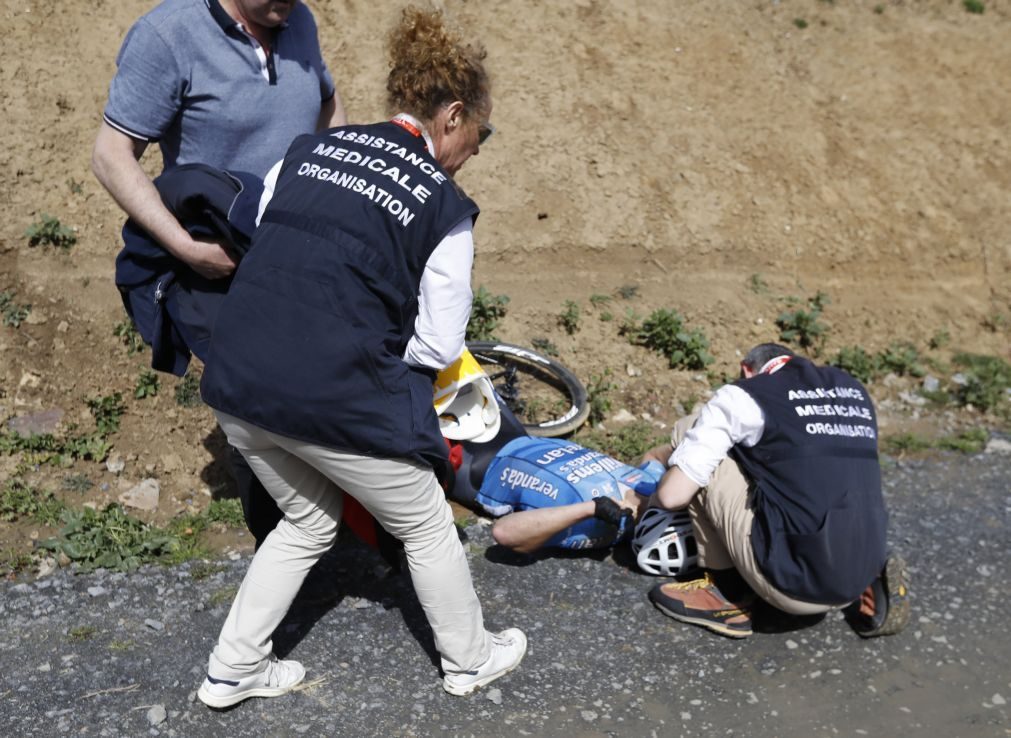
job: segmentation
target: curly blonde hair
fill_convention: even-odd
[[[457,32],[447,27],[440,10],[424,11],[410,4],[403,10],[400,22],[390,33],[388,39],[390,71],[387,82],[388,100],[391,110],[407,112],[427,121],[432,120],[441,105],[457,100],[464,104],[464,114],[468,116],[481,113],[487,108],[490,92],[489,78],[482,64],[487,52],[479,43],[464,43]]]

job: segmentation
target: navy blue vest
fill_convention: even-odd
[[[390,122],[364,126],[350,126],[296,138],[285,157],[274,193],[220,310],[201,387],[204,400],[211,406],[273,432],[317,444],[388,458],[410,458],[434,467],[441,477],[448,466],[447,448],[439,430],[432,399],[434,371],[409,367],[401,357],[414,330],[421,276],[432,251],[455,225],[478,212],[476,205],[462,193],[426,150],[422,139]]]
[[[882,497],[878,457],[876,413],[865,388],[848,374],[834,367],[819,367],[797,356],[773,374],[762,374],[736,383],[760,405],[766,420],[763,438],[752,449],[737,445],[730,453],[753,483],[753,511],[752,545],[757,562],[764,575],[777,589],[801,601],[823,604],[842,604],[856,599],[882,568],[885,558],[887,516]]]

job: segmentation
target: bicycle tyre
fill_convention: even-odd
[[[572,433],[586,421],[590,413],[587,391],[575,374],[557,361],[530,349],[502,342],[468,341],[467,348],[489,375],[498,394],[531,436],[556,437]],[[540,407],[540,402],[546,395],[556,406],[548,411]],[[537,401],[539,411],[534,413],[531,407]],[[569,405],[563,410],[561,405]]]

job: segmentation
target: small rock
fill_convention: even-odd
[[[611,417],[611,420],[616,423],[630,423],[636,421],[636,416],[623,407]]]
[[[150,478],[146,478],[140,483],[118,497],[119,501],[126,506],[137,509],[149,511],[157,510],[159,504],[160,486],[157,480]]]
[[[1006,700],[999,694],[994,694],[991,699],[992,704],[1002,706],[1006,704]]]
[[[161,457],[161,463],[164,470],[168,472],[172,472],[180,470],[183,468],[183,462],[180,456],[175,453],[169,453]]]
[[[59,323],[57,327],[57,332],[64,333],[68,332],[70,326],[67,321],[64,320]]]
[[[106,462],[106,467],[108,471],[114,474],[119,474],[125,467],[125,461],[118,455],[111,455]]]
[[[103,595],[108,591],[106,589],[100,586],[92,586],[87,589],[88,594],[92,597],[97,597]]]
[[[500,689],[496,688],[493,688],[488,691],[486,695],[486,699],[492,702],[497,705],[502,705],[502,693]]]
[[[149,618],[144,621],[145,625],[153,630],[158,631],[164,630],[164,624],[160,621]]]
[[[64,416],[64,410],[57,407],[37,413],[12,418],[8,423],[8,429],[24,437],[46,434],[55,432]]]
[[[23,373],[19,381],[19,387],[37,388],[41,382],[41,375],[34,372],[28,371]]]
[[[580,714],[583,720],[588,722],[592,722],[597,719],[598,715],[595,711],[588,710],[584,710],[580,712]]]
[[[927,400],[920,395],[912,392],[901,392],[899,395],[900,399],[904,401],[907,404],[918,407],[921,407],[927,404]]]
[[[965,374],[959,373],[954,374],[951,378],[951,382],[959,386],[964,386],[968,384],[968,379]]]
[[[166,708],[162,705],[153,705],[147,712],[147,719],[150,725],[154,726],[163,723],[167,718]]]
[[[798,648],[798,644],[794,641],[791,639],[786,640],[786,645],[789,650],[793,650],[797,648]]]
[[[985,448],[985,453],[1001,453],[1006,454],[1011,453],[1011,441],[994,437],[989,440]]]
[[[924,377],[922,384],[922,389],[929,392],[937,392],[940,388],[940,383],[939,379],[931,375],[928,375]]]
[[[642,372],[640,369],[631,363],[626,363],[626,372],[629,377],[634,377],[641,376]]]
[[[42,664],[37,667],[37,671],[45,673],[51,671],[51,664],[47,662]]]

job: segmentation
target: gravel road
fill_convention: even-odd
[[[249,559],[145,568],[132,574],[58,572],[40,580],[0,586],[0,724],[5,735],[330,736],[524,735],[597,736],[794,736],[861,735],[999,736],[1011,734],[1011,639],[1007,634],[1011,496],[1011,455],[1004,440],[984,454],[885,464],[886,493],[892,514],[891,543],[905,554],[913,577],[911,626],[899,636],[862,641],[836,613],[814,623],[763,618],[760,632],[743,641],[731,641],[670,620],[649,605],[644,594],[656,580],[630,571],[624,551],[599,555],[520,557],[493,545],[486,525],[466,529],[473,571],[490,628],[523,627],[531,644],[521,669],[468,698],[451,697],[441,690],[432,639],[406,577],[390,574],[376,554],[352,540],[342,541],[314,572],[274,641],[278,652],[304,662],[312,680],[305,690],[279,699],[253,699],[225,712],[210,711],[195,699],[207,656]]]

